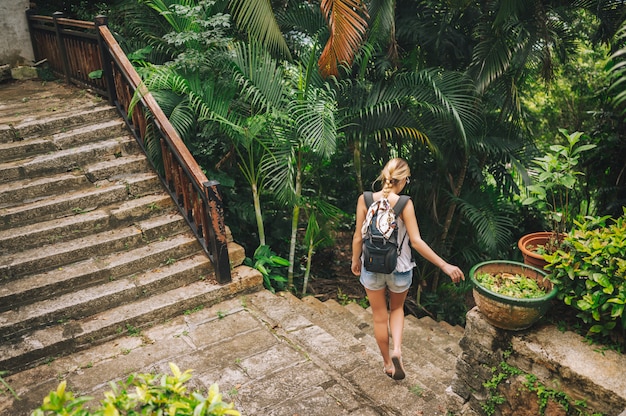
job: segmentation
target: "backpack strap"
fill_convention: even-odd
[[[396,216],[399,216],[402,212],[405,206],[410,198],[410,196],[406,195],[399,195],[399,199],[393,209]],[[368,208],[374,202],[373,197],[373,193],[370,191],[364,191],[363,194],[365,203]]]
[[[366,206],[367,207],[369,208],[374,201],[373,200],[373,193],[370,191],[365,191],[363,194]]]
[[[410,196],[406,195],[401,195],[400,194],[399,199],[393,209],[396,216],[399,216],[410,199]],[[405,229],[405,233],[399,245],[397,250],[398,256],[400,256],[403,245],[408,233]]]
[[[399,199],[393,209],[396,216],[399,216],[410,199],[410,196],[406,195],[401,195],[400,194]]]

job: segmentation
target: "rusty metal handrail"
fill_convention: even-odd
[[[148,158],[213,264],[218,282],[226,283],[232,280],[228,253],[223,201],[218,181],[209,181],[153,97],[146,89],[139,76],[110,31],[105,16],[98,16],[93,23],[64,18],[62,13],[55,13],[53,17],[35,15],[29,11],[27,15],[36,61],[46,60],[51,70],[71,84],[89,88],[108,99],[111,104],[115,105],[144,151],[149,132],[156,134],[160,143],[162,160],[156,163]],[[129,111],[133,97],[141,96],[130,115]],[[90,77],[96,70],[102,70],[102,77]],[[157,165],[162,165],[163,173],[159,172]]]

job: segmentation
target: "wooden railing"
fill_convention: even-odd
[[[231,282],[231,275],[224,218],[223,201],[217,181],[209,181],[155,100],[142,83],[141,79],[108,28],[105,16],[98,16],[93,23],[65,18],[60,12],[51,17],[37,15],[29,10],[27,18],[36,61],[45,61],[54,74],[62,78],[68,83],[92,90],[108,99],[111,104],[115,105],[145,153],[148,135],[156,135],[161,147],[161,160],[150,160],[163,183],[214,265],[217,280],[221,283]],[[133,98],[137,101],[130,113]]]

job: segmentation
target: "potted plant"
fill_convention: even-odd
[[[487,321],[492,325],[499,328],[509,330],[521,330],[529,327],[542,317],[549,308],[552,300],[557,293],[557,289],[547,277],[545,272],[541,269],[518,262],[502,260],[493,260],[476,264],[470,271],[470,278],[474,286],[473,294],[476,305]]]
[[[582,131],[569,134],[564,128],[558,131],[567,139],[567,145],[556,144],[549,147],[549,151],[543,156],[533,159],[534,167],[529,172],[535,181],[527,187],[529,195],[521,201],[523,205],[536,205],[544,214],[550,225],[551,230],[524,235],[518,242],[518,246],[524,258],[524,263],[542,268],[546,265],[544,255],[552,253],[558,249],[563,239],[564,235],[572,225],[573,217],[570,204],[570,198],[580,177],[584,174],[577,169],[581,153],[597,146],[593,144],[581,144]]]

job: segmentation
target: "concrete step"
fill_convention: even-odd
[[[19,337],[27,331],[52,325],[58,322],[78,319],[99,313],[121,304],[126,304],[144,296],[149,296],[158,292],[197,281],[202,277],[206,278],[213,270],[205,256],[194,257],[197,251],[196,243],[183,235],[167,240],[171,248],[160,253],[169,257],[153,258],[145,264],[145,273],[126,275],[119,278],[109,278],[104,281],[94,282],[86,287],[36,301],[32,300],[27,304],[0,313],[0,337],[5,342]]]
[[[148,195],[107,206],[101,207],[91,211],[51,220],[25,225],[15,228],[0,231],[0,245],[2,249],[1,254],[7,254],[75,239],[87,235],[125,225],[167,212],[174,212],[175,207],[170,197],[164,193]]]
[[[102,254],[80,261],[37,274],[32,274],[6,282],[0,287],[0,311],[12,309],[17,310],[30,303],[54,297],[100,283],[104,283],[158,268],[160,264],[171,263],[171,259],[181,258],[183,253],[180,248],[176,249],[174,243],[186,246],[193,244],[193,239],[184,233],[183,235],[161,240],[133,249],[126,250],[122,253],[116,252],[108,254]]]
[[[163,191],[159,180],[155,173],[149,172],[119,178],[113,181],[101,181],[78,190],[70,190],[66,193],[47,197],[30,201],[26,201],[22,204],[4,208],[0,208],[0,230],[20,226],[26,224],[31,224],[35,221],[45,221],[88,212],[92,211],[100,207],[122,202],[132,198]]]
[[[77,127],[70,130],[64,129],[64,131],[47,136],[42,136],[38,135],[17,141],[12,141],[0,143],[0,163],[26,158],[30,158],[38,154],[44,154],[85,144],[92,143],[96,137],[100,140],[119,136],[128,135],[123,121],[119,119],[112,119],[101,122]]]
[[[415,345],[409,342],[406,335],[413,323],[407,315],[405,322],[405,334],[403,342],[403,361],[407,375],[407,381],[411,386],[412,391],[417,392],[424,401],[421,405],[424,409],[436,409],[440,406],[439,399],[450,385],[450,372],[440,369],[442,361],[440,349],[441,345],[432,345],[428,342],[422,342]],[[338,325],[340,331],[359,334],[355,336],[366,346],[370,356],[370,365],[377,367],[382,367],[382,359],[377,345],[373,335],[373,323],[371,319],[371,314],[358,306],[354,305],[367,313],[359,317],[334,300],[328,300],[323,303],[311,297],[305,297],[302,302],[323,305],[317,308],[318,312],[313,316],[314,322],[318,322],[326,328],[331,328],[319,320],[323,316],[327,317],[324,321],[333,322]],[[461,337],[450,337],[449,342],[458,344]],[[331,334],[336,335],[336,330],[328,329]],[[444,357],[445,362],[449,364],[450,358]],[[456,356],[451,360],[455,362]]]
[[[334,336],[299,313],[301,306],[294,305],[282,296],[267,297],[263,294],[256,294],[249,298],[253,308],[280,334],[284,333],[289,340],[296,343],[316,364],[328,366],[328,372],[341,378],[349,388],[354,389],[367,398],[371,406],[376,408],[382,414],[397,415],[416,414],[427,405],[425,399],[421,394],[416,394],[412,388],[414,380],[408,377],[404,380],[397,382],[384,375],[381,361],[373,365],[370,364],[370,356],[363,344],[355,343],[345,344]],[[261,301],[256,301],[262,296],[266,297]]]
[[[54,325],[34,330],[17,339],[3,341],[0,345],[0,368],[9,373],[23,371],[62,356],[73,353],[101,344],[125,334],[139,335],[140,331],[156,323],[163,323],[172,317],[180,315],[182,311],[191,311],[201,309],[240,294],[258,290],[262,287],[262,276],[256,271],[245,266],[238,266],[233,282],[225,285],[219,285],[209,279],[196,281],[186,285],[144,296],[134,282],[125,281],[113,282],[111,286],[128,284],[130,290],[141,296],[130,303],[119,302],[118,306],[84,317],[57,321]],[[155,272],[141,277],[150,280],[159,279]],[[167,273],[169,269],[165,267],[159,273]],[[176,270],[179,266],[173,265],[170,270]]]
[[[33,111],[32,105],[27,105],[28,114],[20,113],[17,108],[14,116],[10,116],[0,117],[3,123],[0,123],[0,143],[15,142],[38,136],[46,136],[72,129],[76,127],[104,120],[119,119],[118,115],[115,108],[102,103],[96,103],[92,105],[88,105],[82,110],[77,110],[77,108],[68,108],[63,111],[51,111],[43,112]]]
[[[114,138],[98,141],[45,154],[37,155],[31,158],[23,159],[0,163],[0,183],[40,177],[58,173],[62,173],[81,170],[83,166],[107,160],[111,160],[124,155],[135,154],[139,151],[135,139],[129,136],[122,136]]]
[[[117,252],[122,252],[131,248],[139,247],[155,240],[180,233],[188,230],[185,220],[179,215],[166,215],[144,220],[132,225],[98,232],[76,239],[0,256],[0,274],[6,282],[31,273],[34,270],[45,271],[64,266],[85,259]]]

